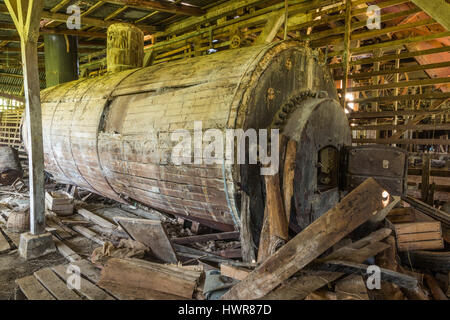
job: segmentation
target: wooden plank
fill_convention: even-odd
[[[161,222],[156,220],[138,219],[130,218],[116,217],[115,220],[133,239],[142,243],[149,247],[155,256],[165,262],[172,263],[177,263],[177,259],[173,247]]]
[[[429,115],[449,112],[450,109],[446,109],[426,110],[407,110],[391,111],[369,112],[352,112],[347,115],[348,119],[355,119],[378,118],[386,118],[398,116],[422,115]]]
[[[335,272],[328,272],[316,270],[302,270],[279,287],[264,297],[264,299],[273,300],[295,300],[304,299],[307,295],[336,280],[343,276],[343,273]],[[389,245],[381,242],[374,242],[366,245],[362,248],[355,248],[345,247],[340,249],[338,256],[345,257],[353,261],[360,263],[373,256],[389,248]],[[331,257],[336,256],[332,254]]]
[[[21,290],[27,298],[29,300],[55,300],[55,298],[46,290],[44,286],[42,286],[34,276],[28,276],[23,278],[15,280]]]
[[[232,231],[230,232],[226,232],[210,234],[192,236],[176,238],[171,238],[171,243],[182,244],[203,243],[208,241],[215,240],[224,240],[239,239],[239,234],[241,234],[237,231]]]
[[[343,272],[349,274],[356,273],[360,274],[365,275],[367,271],[369,266],[364,264],[357,263],[339,260],[329,260],[322,264],[318,265],[311,266],[311,268],[317,268],[324,271],[339,272]],[[417,287],[418,283],[417,279],[408,275],[407,275],[384,268],[380,268],[381,281],[386,281],[397,285],[401,287],[413,290]]]
[[[380,84],[363,86],[353,87],[347,89],[348,92],[357,92],[375,90],[386,89],[399,88],[417,86],[422,86],[440,84],[445,84],[450,83],[450,78],[447,77],[445,78],[422,79],[418,80],[402,81],[395,83]]]
[[[224,299],[251,299],[263,297],[277,286],[282,283],[348,234],[373,216],[387,204],[383,204],[382,195],[385,191],[373,178],[369,178],[350,193],[338,204],[311,224],[264,262],[245,279],[236,285],[221,298]]]
[[[104,291],[87,280],[81,277],[80,278],[80,289],[74,288],[78,293],[84,297],[90,300],[116,300],[112,296],[108,294]],[[68,277],[70,276],[67,272],[69,265],[61,265],[52,267],[51,268],[55,273],[65,281],[67,281]]]
[[[435,300],[449,300],[448,298],[444,293],[436,280],[433,276],[429,274],[425,274],[424,277],[428,286],[430,289],[433,296]]]
[[[450,226],[450,214],[438,209],[431,206],[421,201],[416,199],[409,196],[405,196],[401,199],[406,202],[416,209],[417,210],[429,216],[434,219],[442,222],[449,226]]]
[[[443,0],[435,0],[431,1],[427,0],[412,0],[412,2],[425,11],[429,15],[438,22],[445,28],[450,31],[450,5],[447,1]]]
[[[65,258],[71,262],[82,260],[82,258],[75,252],[73,250],[60,240],[53,236],[53,240],[56,248],[60,254],[64,256],[64,258]]]
[[[191,299],[193,295],[201,275],[200,271],[194,271],[174,265],[164,265],[136,259],[122,259],[112,258],[108,260],[107,264],[102,271],[101,279],[98,285],[103,285],[110,282],[127,287],[138,289],[147,289],[185,298]]]
[[[390,130],[407,130],[422,131],[429,130],[433,131],[442,130],[450,130],[450,123],[448,124],[425,124],[415,125],[411,124],[403,125],[395,125],[391,124],[383,125],[384,124],[378,125],[367,125],[355,126],[351,126],[351,131],[368,130],[375,130],[379,131]]]
[[[356,274],[352,274],[336,282],[335,286],[335,290],[336,294],[338,300],[370,300],[368,294],[366,284],[362,276]]]
[[[122,6],[140,9],[153,11],[154,10],[176,14],[180,15],[195,16],[200,16],[206,12],[198,7],[185,5],[182,3],[172,3],[167,1],[161,2],[162,1],[142,0],[132,0],[134,1],[126,0],[103,0],[107,3],[110,3]]]
[[[111,229],[115,229],[117,226],[105,219],[96,214],[92,213],[92,212],[85,209],[79,209],[78,208],[77,213],[81,215],[88,220],[93,222],[93,223],[97,224],[102,227]]]
[[[220,269],[221,275],[229,277],[234,279],[241,280],[245,279],[251,271],[251,270],[243,268],[241,268],[225,264],[220,264]]]
[[[97,233],[96,233],[88,228],[79,225],[75,225],[71,228],[79,233],[85,237],[91,240],[100,245],[102,245],[106,242],[98,236]]]
[[[91,282],[96,283],[100,280],[100,270],[93,265],[93,264],[88,261],[84,259],[80,260],[69,263],[73,266],[76,266],[80,268],[80,270],[81,274],[91,281]]]
[[[82,300],[80,296],[78,296],[75,292],[68,288],[67,284],[63,281],[49,268],[45,268],[38,271],[34,272],[34,275],[39,282],[58,300]]]
[[[390,70],[385,70],[360,73],[356,73],[349,75],[349,79],[359,79],[368,78],[374,76],[403,73],[404,72],[411,72],[425,70],[435,69],[442,68],[446,68],[450,66],[450,62],[442,62],[438,63],[413,66],[398,68]],[[336,80],[340,80],[343,79],[343,76],[333,78]]]
[[[378,144],[388,144],[411,145],[409,144],[416,145],[441,145],[443,146],[450,145],[450,139],[394,139],[388,138],[386,139],[352,139],[353,144],[354,143],[362,143],[367,144],[365,143]]]
[[[288,226],[282,198],[281,194],[280,183],[280,179],[278,173],[273,175],[264,175],[266,190],[266,204],[268,212],[269,225],[269,229],[271,237],[276,237],[286,241],[289,239],[288,230]]]
[[[439,47],[430,49],[414,51],[397,54],[384,55],[380,57],[358,59],[350,62],[350,66],[357,65],[368,64],[372,64],[376,62],[393,60],[400,59],[405,59],[420,56],[428,55],[450,51],[450,46],[445,46],[443,47]],[[342,63],[338,63],[329,65],[330,68],[342,68]]]
[[[426,250],[443,249],[444,247],[444,243],[442,239],[438,240],[420,241],[413,242],[399,243],[397,244],[399,251],[405,251],[422,250]]]
[[[283,199],[285,212],[288,226],[289,225],[291,210],[292,197],[293,197],[295,166],[295,162],[297,150],[297,142],[294,140],[290,140],[287,144],[285,157],[283,171]]]
[[[0,253],[2,253],[10,250],[11,248],[8,241],[7,240],[3,235],[0,229]]]
[[[437,240],[442,239],[442,234],[439,232],[425,232],[423,233],[416,233],[399,235],[397,236],[397,240],[402,243],[409,242],[421,241],[432,240]]]
[[[165,293],[154,290],[148,289],[139,288],[135,288],[127,286],[113,282],[104,281],[100,281],[98,284],[99,286],[109,292],[114,296],[120,300],[185,300],[186,298]]]
[[[441,232],[441,226],[440,222],[416,222],[414,223],[407,223],[399,224],[395,225],[395,230],[397,235],[399,235],[426,232]]]

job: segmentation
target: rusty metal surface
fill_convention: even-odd
[[[370,145],[366,146],[351,147],[347,149],[346,170],[347,170],[346,179],[346,183],[347,187],[353,189],[369,177],[373,177],[393,195],[402,195],[406,192],[407,162],[407,152],[403,149],[387,146]]]

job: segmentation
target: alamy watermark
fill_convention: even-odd
[[[66,284],[69,289],[74,290],[72,289],[79,290],[80,290],[81,286],[81,272],[80,267],[72,264],[69,264],[66,270],[67,277],[66,280]]]
[[[155,132],[147,132],[146,137],[124,136],[113,133],[103,133],[112,137],[114,139],[108,139],[109,143],[102,146],[104,152],[116,152],[120,150],[124,157],[139,157],[141,162],[163,165],[171,164],[176,166],[185,165],[217,165],[221,166],[239,164],[261,165],[260,171],[261,175],[275,175],[279,169],[279,130],[255,129],[210,129],[203,130],[203,121],[193,121],[193,130],[179,129],[168,132],[163,131]]]
[[[367,9],[366,14],[368,18],[367,20],[367,24],[366,25],[369,30],[377,29],[381,29],[381,10],[379,6],[375,5],[370,5]]]
[[[71,5],[67,8],[66,12],[69,16],[70,15],[67,20],[66,23],[67,28],[73,30],[73,29],[77,29],[77,30],[81,29],[81,10],[79,6],[77,5]]]

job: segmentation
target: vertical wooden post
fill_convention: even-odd
[[[351,4],[351,0],[346,0],[345,25],[344,45],[343,62],[343,72],[344,76],[342,90],[342,99],[341,99],[344,109],[346,106],[346,98],[348,81],[349,65],[351,54],[350,50],[351,42],[351,20],[352,16],[351,11],[352,9]]]
[[[424,154],[422,158],[422,174],[421,193],[421,197],[423,202],[427,203],[429,192],[429,186],[431,162],[430,155],[428,154]]]
[[[284,25],[284,40],[287,40],[288,30],[288,0],[285,0],[285,6]]]
[[[38,235],[45,232],[44,182],[43,148],[42,135],[42,122],[40,100],[40,85],[38,69],[37,42],[39,34],[39,24],[43,6],[43,0],[4,0],[21,39],[21,47],[23,70],[24,90],[26,109],[26,124],[29,144],[28,156],[29,162],[30,202],[30,230],[33,235]]]

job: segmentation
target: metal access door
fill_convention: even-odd
[[[392,195],[402,195],[406,193],[408,154],[405,150],[399,148],[379,145],[366,145],[368,146],[347,147],[344,153],[342,162],[343,166],[343,182],[345,190],[351,190],[355,188],[367,178],[372,177],[376,179]]]

